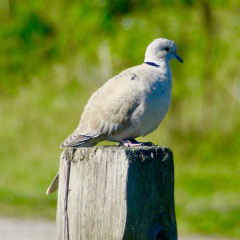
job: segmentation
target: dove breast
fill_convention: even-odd
[[[143,64],[132,68],[129,68],[107,82],[98,90],[93,94],[85,108],[78,127],[75,132],[82,135],[89,136],[98,136],[99,140],[121,141],[123,139],[127,139],[145,135],[157,128],[166,114],[170,105],[171,99],[171,72],[160,70],[147,64]]]

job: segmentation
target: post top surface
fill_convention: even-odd
[[[70,148],[66,148],[62,153],[62,158],[66,158],[70,160],[70,159],[79,160],[85,159],[87,155],[87,160],[91,156],[106,154],[109,156],[117,154],[118,156],[122,155],[122,156],[126,155],[128,159],[142,159],[149,156],[149,157],[154,158],[156,157],[162,159],[162,161],[164,161],[170,157],[170,159],[173,159],[173,155],[171,149],[167,147],[153,145],[155,146],[138,146],[134,147],[116,146],[100,146],[86,147]]]
[[[95,151],[99,150],[106,151],[121,151],[128,152],[145,151],[153,151],[160,150],[167,154],[172,153],[172,151],[169,147],[163,146],[154,145],[152,146],[137,146],[131,147],[112,145],[109,145],[105,146],[101,146],[83,147],[67,148],[63,151],[74,151],[72,152],[81,151]]]

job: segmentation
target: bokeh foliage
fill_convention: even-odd
[[[76,127],[83,108],[91,94],[110,77],[128,67],[142,63],[146,46],[155,38],[162,37],[172,39],[177,43],[180,55],[184,60],[184,65],[172,61],[173,79],[173,99],[170,111],[162,124],[157,131],[139,140],[152,141],[156,144],[170,146],[173,150],[175,158],[175,198],[179,233],[202,233],[240,237],[239,221],[240,213],[240,190],[238,186],[240,178],[240,159],[239,155],[240,133],[240,70],[239,66],[240,52],[239,38],[240,34],[240,1],[194,0],[122,0],[112,1],[108,0],[80,1],[74,0],[48,1],[30,0],[0,0],[0,165],[0,214],[7,215],[46,217],[54,218],[56,195],[46,197],[43,193],[57,170],[60,151],[58,146]]]

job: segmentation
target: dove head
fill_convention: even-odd
[[[183,63],[183,61],[177,54],[177,48],[176,44],[172,41],[167,39],[162,38],[158,38],[149,44],[146,50],[144,62],[150,62],[155,64],[160,65],[164,63],[168,63],[171,59],[176,59],[182,63]]]

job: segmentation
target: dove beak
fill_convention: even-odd
[[[183,63],[182,57],[181,59],[177,54],[174,54],[176,59],[180,62]]]

